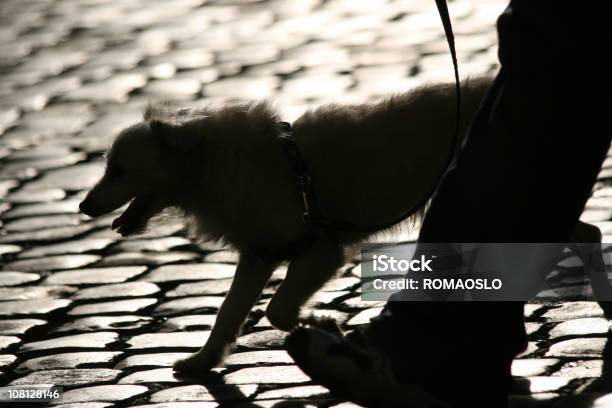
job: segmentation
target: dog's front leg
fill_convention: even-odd
[[[202,375],[208,372],[213,368],[220,364],[229,346],[235,339],[247,315],[260,295],[276,266],[274,263],[265,261],[251,254],[242,253],[229,291],[221,306],[217,315],[215,324],[204,347],[192,355],[175,363],[174,367],[176,371],[188,374]]]
[[[332,240],[321,236],[312,246],[291,260],[286,277],[270,301],[266,313],[272,325],[282,330],[289,331],[297,325],[301,306],[319,289],[329,280],[344,262],[344,249]]]

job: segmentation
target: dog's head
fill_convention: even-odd
[[[159,213],[165,208],[174,204],[171,197],[172,186],[178,182],[173,166],[179,166],[181,154],[184,154],[195,147],[201,138],[200,133],[189,124],[177,124],[158,119],[148,110],[143,121],[124,129],[116,138],[107,154],[107,160],[105,173],[80,204],[80,210],[87,215],[94,217],[105,215],[119,208],[131,200],[126,210],[113,221],[112,228],[124,236],[140,231],[145,227],[150,218]],[[176,160],[168,159],[175,156]]]

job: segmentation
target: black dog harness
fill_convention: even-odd
[[[451,55],[454,71],[456,86],[456,121],[452,147],[449,152],[445,165],[431,191],[424,198],[398,218],[384,224],[375,226],[360,226],[345,220],[334,219],[324,216],[317,202],[307,164],[300,152],[295,140],[291,125],[287,122],[278,122],[280,132],[279,139],[285,154],[293,171],[298,189],[301,196],[303,209],[302,219],[308,230],[299,240],[282,250],[271,252],[263,250],[254,251],[261,257],[274,260],[282,260],[290,258],[309,246],[320,234],[324,234],[335,242],[338,242],[337,232],[368,233],[389,228],[394,225],[404,220],[424,206],[433,194],[457,152],[457,141],[459,132],[461,104],[459,74],[453,32],[446,2],[445,0],[435,0],[441,18]]]

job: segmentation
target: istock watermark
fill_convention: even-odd
[[[466,278],[425,278],[419,279],[411,278],[407,278],[396,280],[388,280],[381,278],[377,278],[371,283],[374,290],[416,290],[422,289],[427,290],[502,290],[503,283],[501,279],[492,279],[492,280],[477,278],[478,279]]]
[[[362,247],[361,284],[362,300],[369,301],[389,300],[395,301],[528,301],[534,298],[544,300],[587,300],[612,301],[612,285],[607,275],[612,272],[612,245],[597,243],[445,243],[425,244],[407,243],[396,245],[369,244]]]
[[[420,271],[433,271],[429,265],[434,259],[427,259],[425,255],[421,255],[420,259],[401,259],[397,260],[393,256],[381,255],[373,255],[372,259],[373,261],[373,270],[376,272],[384,272],[388,271],[397,272]]]

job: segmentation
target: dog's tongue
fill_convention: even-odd
[[[113,220],[111,227],[113,230],[117,230],[123,236],[128,235],[143,227],[146,222],[146,210],[152,199],[150,196],[136,196],[130,203],[126,210],[117,218]]]

